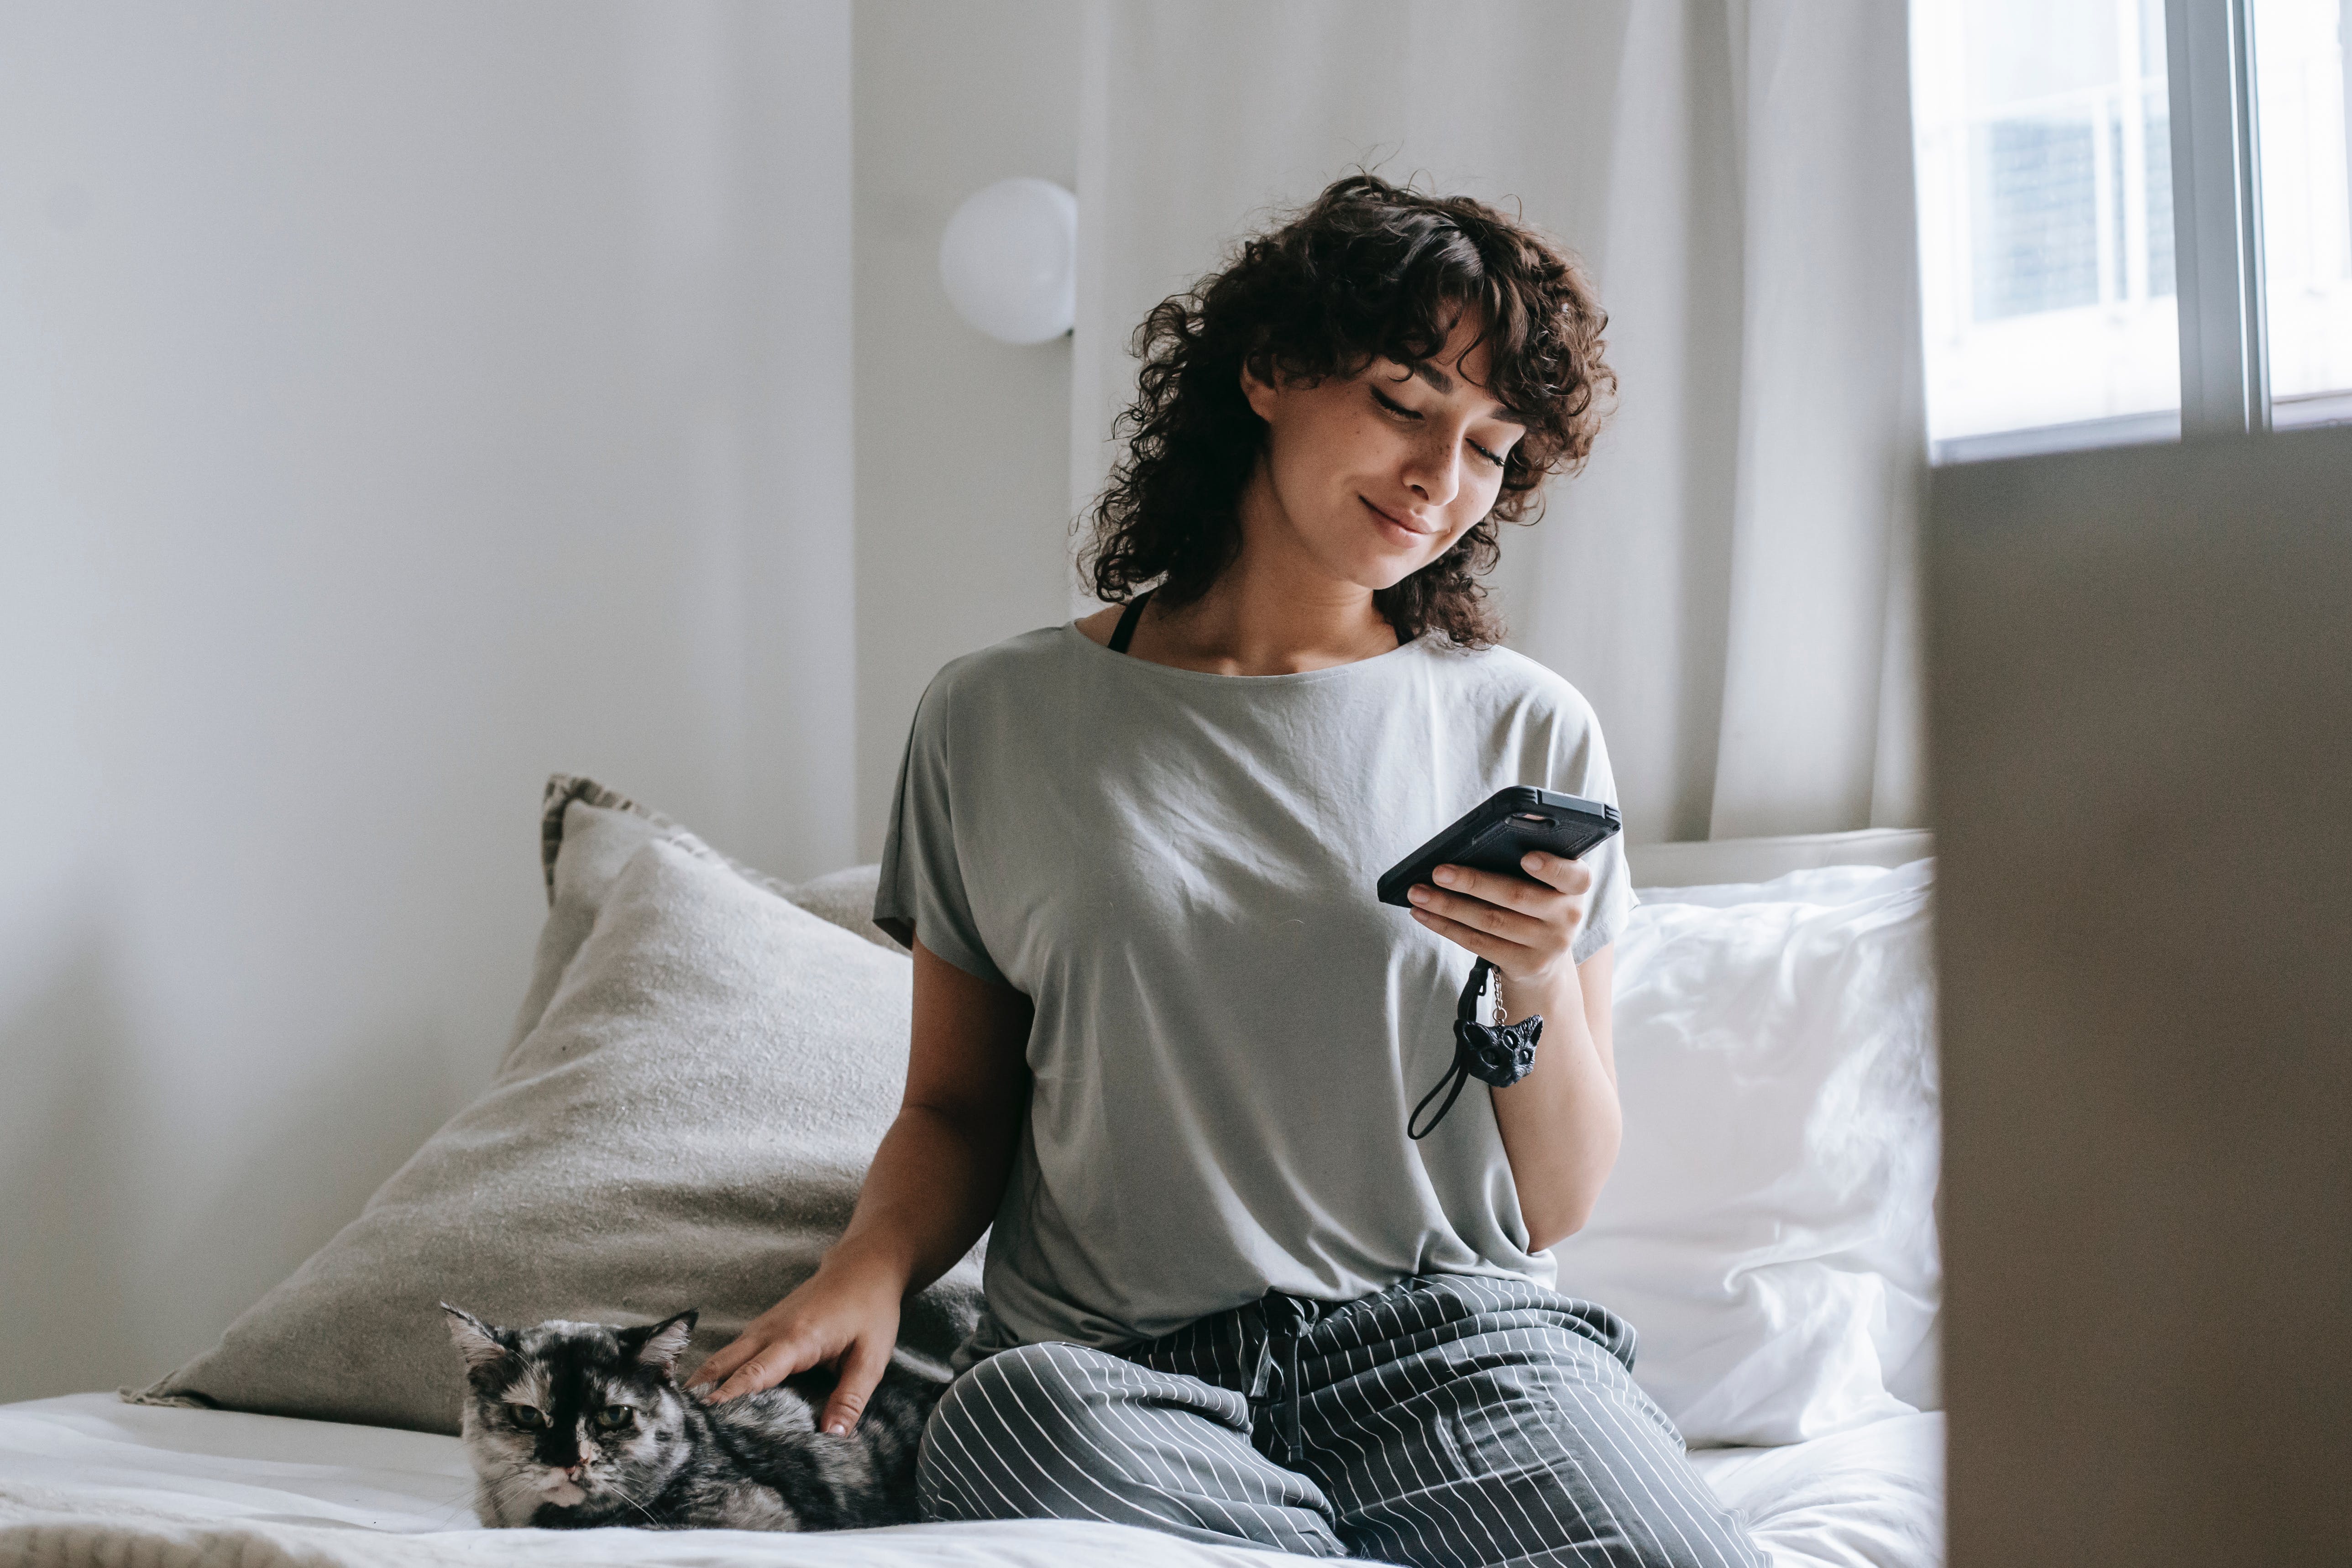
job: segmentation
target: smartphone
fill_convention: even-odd
[[[1497,791],[1381,877],[1376,887],[1381,902],[1409,907],[1408,889],[1416,884],[1431,883],[1435,867],[1451,864],[1528,879],[1520,863],[1523,855],[1536,850],[1576,860],[1619,831],[1622,824],[1614,806],[1532,786],[1514,785]]]

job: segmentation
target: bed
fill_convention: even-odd
[[[1943,1561],[1943,1423],[1935,1367],[1940,1277],[1933,1235],[1935,1111],[1923,935],[1930,862],[1924,834],[1869,833],[1633,850],[1645,915],[1620,949],[1620,1057],[1629,1152],[1591,1224],[1560,1250],[1562,1286],[1625,1310],[1645,1336],[1635,1374],[1685,1429],[1699,1472],[1782,1564],[1935,1568]],[[335,1240],[236,1321],[214,1351],[153,1386],[0,1405],[0,1564],[197,1565],[516,1563],[1066,1563],[1118,1558],[1136,1567],[1266,1560],[1278,1554],[1209,1548],[1125,1526],[1042,1521],[919,1526],[807,1536],[738,1532],[483,1531],[471,1515],[471,1475],[454,1431],[454,1364],[407,1301],[387,1318],[383,1279],[449,1278],[516,1221],[481,1209],[453,1228],[436,1217],[430,1142]],[[709,876],[713,896],[775,904],[784,942],[857,942],[802,966],[837,985],[866,961],[878,988],[903,982],[885,936],[860,926],[872,903],[870,866],[789,889],[723,860],[673,824],[585,781],[556,779],[544,833],[551,910],[538,966],[500,1076],[502,1106],[528,1100],[533,1040],[590,1026],[584,968],[629,963],[628,892],[655,848],[670,876]],[[794,1139],[807,1221],[761,1267],[809,1264],[839,1216],[879,1125],[845,1122],[836,1106]],[[547,1317],[650,1310],[644,1300],[561,1298],[565,1253],[539,1247]],[[694,1282],[698,1299],[715,1300],[705,1353],[769,1299],[763,1284],[730,1309],[716,1279]],[[497,1129],[470,1108],[452,1122],[477,1162]],[[945,1342],[957,1319],[909,1310],[909,1331]],[[572,1241],[609,1276],[614,1237],[588,1233]],[[813,993],[794,1007],[874,1010],[867,998]],[[469,1165],[446,1180],[478,1194],[498,1185]],[[740,944],[748,903],[710,915]],[[530,1181],[507,1172],[508,1203],[534,1202]],[[864,1116],[874,1086],[850,1082],[841,1092]],[[773,1214],[744,1217],[765,1246],[778,1228]],[[934,1291],[975,1288],[971,1261]],[[714,1172],[712,1191],[744,1186],[744,1172]],[[1733,1086],[1711,1105],[1691,1086]],[[716,1005],[707,984],[679,1008]],[[675,979],[676,945],[654,967]]]
[[[111,1394],[88,1393],[0,1406],[0,1563],[153,1568],[334,1564],[341,1568],[425,1568],[430,1564],[625,1563],[651,1565],[904,1564],[950,1563],[1017,1568],[1118,1560],[1134,1568],[1190,1568],[1286,1560],[1283,1554],[1213,1549],[1125,1526],[1060,1523],[940,1524],[803,1536],[740,1532],[481,1531],[469,1513],[471,1478],[457,1438],[387,1428],[247,1414],[127,1405]],[[1699,1450],[1695,1460],[1719,1495],[1745,1514],[1778,1563],[1790,1567],[1928,1564],[1941,1561],[1943,1416],[1927,1412],[1785,1447]]]

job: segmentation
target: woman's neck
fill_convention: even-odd
[[[1127,652],[1153,662],[1212,673],[1249,676],[1295,673],[1353,662],[1391,650],[1398,645],[1394,629],[1374,606],[1372,589],[1333,574],[1306,551],[1282,518],[1261,466],[1240,497],[1243,549],[1198,601],[1171,607],[1156,593],[1146,605]],[[1117,606],[1080,624],[1088,635],[1106,644],[1119,615]],[[1091,621],[1103,622],[1098,636]]]
[[[1257,575],[1243,576],[1238,560],[1198,602],[1169,610],[1155,598],[1147,605],[1128,651],[1160,663],[1229,675],[1266,675],[1294,673],[1352,662],[1396,648],[1396,631],[1373,607],[1370,592],[1352,584],[1348,594],[1313,589]]]

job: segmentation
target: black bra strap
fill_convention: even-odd
[[[1125,653],[1151,590],[1147,591],[1129,601],[1114,631],[1108,644],[1109,650],[1116,653]]]
[[[1116,653],[1126,653],[1145,603],[1150,596],[1152,590],[1147,590],[1128,604],[1113,632],[1108,646],[1109,650]],[[1397,641],[1401,647],[1410,640],[1401,626],[1396,628]]]

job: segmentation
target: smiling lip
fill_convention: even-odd
[[[1385,511],[1372,503],[1368,499],[1359,496],[1360,500],[1382,520],[1409,533],[1424,536],[1433,533],[1436,530],[1418,528]]]

